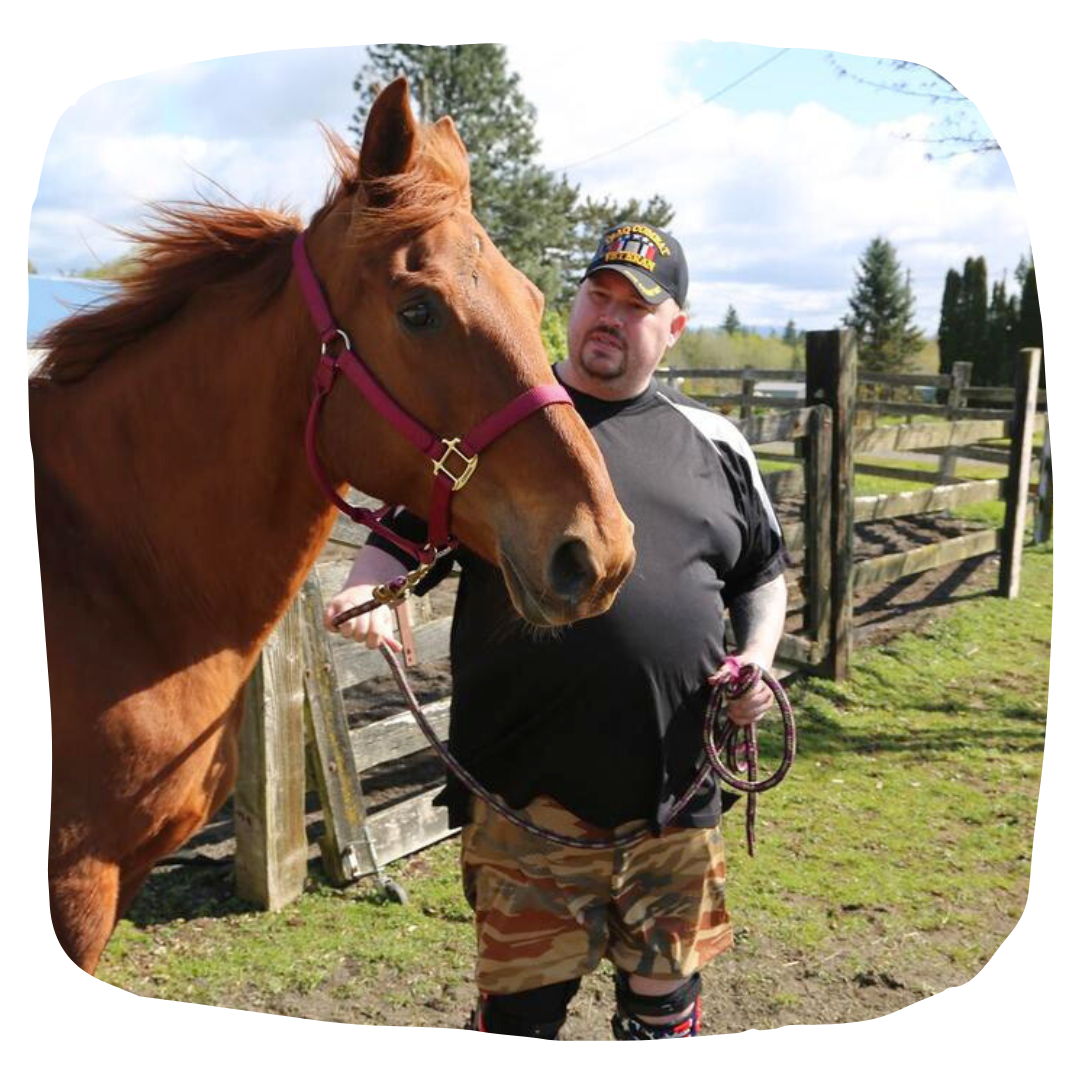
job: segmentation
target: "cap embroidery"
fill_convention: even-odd
[[[671,254],[670,248],[659,234],[649,226],[642,224],[632,224],[617,228],[606,234],[604,238],[607,247],[611,247],[613,241],[632,234],[640,234],[655,244],[661,255],[666,256]]]

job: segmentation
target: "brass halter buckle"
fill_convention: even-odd
[[[450,479],[453,483],[452,490],[456,492],[465,485],[475,470],[478,463],[478,454],[471,457],[466,456],[458,447],[462,438],[441,439],[446,449],[441,458],[433,463],[433,470],[436,477],[441,473]],[[464,463],[464,467],[460,474],[456,474],[446,466],[451,454]]]
[[[434,564],[421,564],[418,568],[387,583],[376,585],[372,591],[373,599],[391,608],[395,608],[403,602],[431,569]]]

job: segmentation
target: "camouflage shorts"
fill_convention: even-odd
[[[604,956],[626,972],[661,978],[689,976],[732,944],[732,931],[725,905],[725,864],[720,828],[670,829],[627,849],[592,851],[547,842],[511,824],[480,800],[472,799],[472,821],[462,832],[462,868],[465,893],[476,917],[478,943],[477,986],[483,993],[513,993],[576,978],[594,970]],[[532,822],[568,836],[610,839],[635,827],[634,823],[608,831],[581,821],[552,800],[541,796],[524,811]]]

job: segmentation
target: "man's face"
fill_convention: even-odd
[[[571,311],[568,330],[569,363],[583,381],[632,395],[642,391],[666,350],[679,337],[687,318],[671,298],[656,306],[646,303],[628,279],[616,271],[600,270],[581,283]]]

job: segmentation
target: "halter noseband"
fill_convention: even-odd
[[[303,232],[294,241],[292,254],[299,285],[322,342],[322,352],[315,373],[312,402],[306,425],[305,446],[310,469],[322,490],[343,513],[389,540],[426,566],[458,543],[450,535],[450,504],[453,493],[463,488],[477,467],[480,451],[527,416],[551,404],[573,404],[565,389],[557,384],[534,387],[515,398],[462,437],[440,438],[429,431],[392,398],[353,350],[348,335],[337,325],[306,251]],[[340,369],[376,410],[433,462],[434,482],[426,543],[421,545],[400,536],[381,522],[390,509],[388,504],[376,511],[350,505],[334,489],[318,456],[315,442],[320,411]],[[329,348],[337,339],[341,347],[332,353]]]

